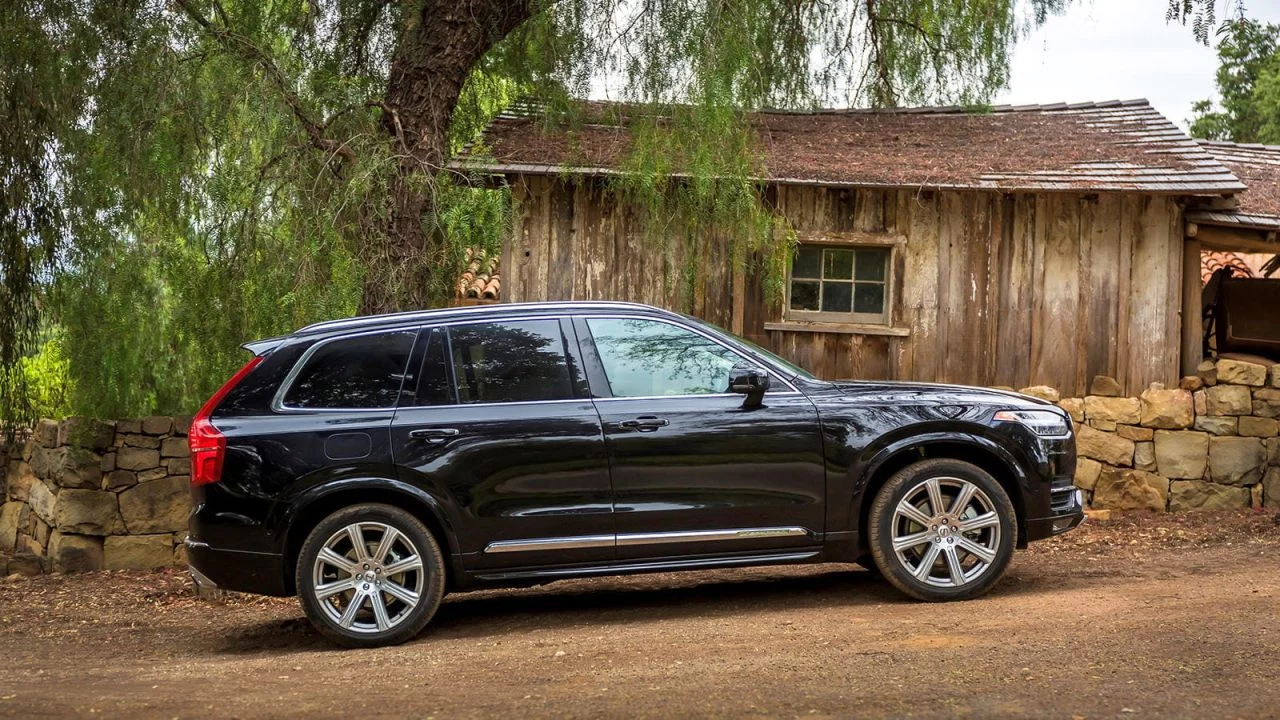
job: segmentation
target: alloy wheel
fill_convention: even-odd
[[[313,595],[322,611],[332,623],[346,630],[359,633],[380,633],[395,627],[406,619],[421,601],[426,579],[421,554],[409,537],[392,526],[381,522],[358,522],[346,526],[333,533],[320,549],[313,566]]]
[[[956,477],[943,476],[925,479],[910,489],[895,506],[891,525],[892,547],[899,562],[918,581],[937,587],[954,588],[968,585],[984,575],[996,560],[1001,540],[1001,522],[994,503],[982,489],[970,481]]]

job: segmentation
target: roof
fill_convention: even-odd
[[[1200,140],[1200,144],[1206,152],[1224,165],[1247,185],[1247,190],[1237,196],[1239,207],[1236,211],[1199,211],[1188,213],[1188,219],[1203,223],[1248,226],[1272,230],[1280,229],[1280,146],[1274,146]]]
[[[468,249],[467,254],[467,268],[458,279],[457,288],[457,296],[462,299],[474,299],[488,301],[496,301],[500,299],[501,279],[499,270],[501,253],[489,253],[485,251]]]
[[[762,150],[762,180],[779,183],[866,187],[963,188],[1042,191],[1121,191],[1166,194],[1218,195],[1246,189],[1228,169],[1142,99],[1078,104],[999,106],[979,114],[956,107],[918,108],[879,111],[854,109],[805,112],[764,111],[748,114]],[[495,119],[484,132],[483,152],[466,147],[452,163],[454,169],[499,173],[558,174],[568,171],[596,175],[618,174],[632,142],[626,128],[641,111],[637,106],[594,102],[585,104],[585,120],[580,127],[549,129],[536,107],[522,106]]]
[[[1201,272],[1202,284],[1207,284],[1214,272],[1227,267],[1233,269],[1233,275],[1240,277],[1255,277],[1257,274],[1249,261],[1248,257],[1240,253],[1228,251],[1209,251],[1201,253]]]

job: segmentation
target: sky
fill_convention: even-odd
[[[1214,74],[1218,65],[1215,50],[1197,43],[1190,28],[1163,20],[1167,0],[1078,0],[1063,14],[1052,18],[1016,46],[1011,62],[1010,88],[999,94],[994,102],[1016,104],[1095,101],[1146,97],[1157,110],[1185,129],[1193,101],[1215,97]],[[1246,0],[1247,15],[1264,22],[1280,23],[1280,0]]]

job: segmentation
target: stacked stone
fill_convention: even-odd
[[[186,438],[187,420],[158,416],[112,423],[76,417],[62,422],[42,420],[31,434],[9,445],[0,499],[0,573],[60,572],[105,569],[149,569],[183,563],[181,541],[185,535],[189,502],[190,459]]]
[[[1055,400],[1076,422],[1078,459],[1076,485],[1086,491],[1091,506],[1099,509],[1171,511],[1257,507],[1280,507],[1280,366],[1229,359],[1203,363],[1197,376],[1184,377],[1177,389],[1154,383],[1138,397],[1122,397],[1119,382],[1104,376],[1095,377],[1087,397]],[[1027,388],[1043,397],[1047,388]]]

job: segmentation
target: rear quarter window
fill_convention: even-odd
[[[282,405],[290,408],[313,409],[370,409],[395,407],[399,395],[416,334],[413,330],[361,335],[328,341],[318,346],[303,360],[304,364],[286,390]]]

